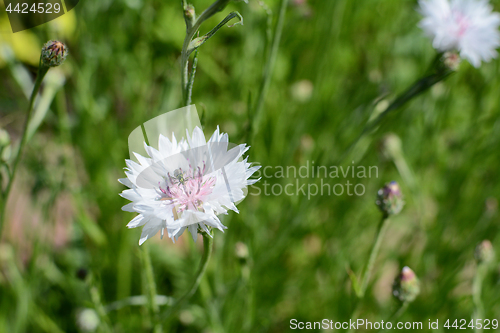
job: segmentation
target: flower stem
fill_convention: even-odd
[[[262,110],[269,86],[277,56],[285,19],[285,15],[289,0],[281,0],[279,15],[277,21],[272,44],[268,54],[267,60],[263,71],[261,84],[260,85],[257,100],[254,111],[252,128],[254,129],[254,135],[256,135],[259,130],[260,124],[262,120]]]
[[[437,70],[436,72],[419,79],[405,91],[401,94],[381,113],[373,120],[369,121],[359,135],[350,145],[340,158],[337,164],[339,164],[346,158],[347,158],[362,138],[375,130],[376,128],[389,113],[401,107],[412,99],[419,95],[447,77],[453,72],[449,70]],[[433,62],[436,63],[437,59]]]
[[[153,333],[159,333],[163,332],[162,326],[159,320],[159,307],[156,301],[156,284],[154,278],[153,269],[150,256],[149,247],[145,244],[147,246],[143,246],[142,261],[145,274],[146,281],[146,286],[147,292],[146,292],[150,314],[151,314],[154,326]]]
[[[360,293],[358,296],[361,298],[363,298],[365,294],[372,272],[375,262],[377,256],[380,248],[381,243],[387,228],[389,219],[388,220],[388,215],[384,214],[379,225],[376,239],[374,244],[372,248],[368,263],[362,279]]]
[[[211,256],[213,247],[213,231],[210,231],[210,235],[205,232],[202,232],[204,249],[203,255],[201,259],[199,267],[194,280],[192,284],[186,293],[176,301],[174,305],[167,310],[162,316],[162,319],[167,320],[173,315],[193,296],[197,289],[205,272],[208,265],[209,260]]]
[[[487,265],[483,263],[479,263],[477,268],[472,287],[472,294],[473,302],[475,307],[474,316],[475,319],[484,319],[484,308],[483,303],[481,298],[482,290],[482,284],[484,279],[487,272]],[[482,328],[475,327],[475,332],[482,332]]]
[[[182,49],[181,54],[181,81],[183,101],[184,106],[190,105],[191,101],[190,94],[188,93],[189,89],[189,56],[192,51],[189,50],[189,46],[194,36],[203,22],[218,12],[225,8],[225,7],[229,2],[229,0],[217,0],[198,17],[194,23],[192,27],[187,26],[186,32],[186,36],[184,40]],[[186,7],[187,3],[186,1],[182,0],[183,9]],[[191,85],[192,88],[192,82]]]
[[[392,323],[398,319],[406,310],[408,307],[410,303],[407,301],[403,302],[402,302],[400,307],[399,308],[387,321]],[[387,327],[384,329],[379,330],[379,332],[384,332],[388,331]]]
[[[112,311],[121,309],[127,306],[144,306],[149,304],[149,299],[143,295],[135,295],[137,296],[132,296],[113,302],[109,304],[104,307],[106,312],[110,312]],[[173,298],[163,295],[155,295],[155,299],[154,301],[158,306],[163,305],[173,305],[174,301]]]
[[[39,66],[37,75],[29,103],[25,122],[21,139],[17,153],[12,166],[10,176],[7,182],[6,190],[1,192],[0,215],[0,239],[2,235],[6,206],[10,191],[11,191],[12,187],[20,160],[22,157],[23,151],[27,141],[28,133],[28,127],[32,113],[35,101],[42,82],[45,76],[49,69],[50,68],[42,64],[42,58],[40,58]]]
[[[191,103],[192,96],[192,92],[196,70],[198,60],[197,53],[198,55],[198,50],[196,50],[193,59],[192,67],[187,86],[187,93],[186,91],[187,96],[185,102],[185,106],[189,106]]]
[[[401,306],[397,311],[391,318],[390,321],[394,321],[396,320],[405,312],[409,305],[409,302],[405,301],[406,302],[403,302]]]
[[[99,289],[96,284],[92,275],[87,278],[87,282],[92,302],[97,313],[100,319],[101,324],[100,327],[102,332],[111,332],[113,331],[111,327],[109,318],[105,310],[101,297]]]

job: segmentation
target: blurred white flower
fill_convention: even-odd
[[[466,59],[475,67],[479,67],[482,61],[488,61],[497,56],[496,48],[500,45],[500,35],[498,29],[500,22],[500,14],[492,11],[492,7],[487,0],[419,0],[420,12],[424,17],[419,25],[424,31],[428,35],[432,38],[434,48],[441,52],[451,51],[455,50],[459,52],[461,57]]]
[[[134,153],[139,163],[126,159],[127,168],[125,168],[127,177],[118,181],[130,188],[122,192],[121,196],[133,202],[121,208],[126,211],[140,213],[127,226],[131,228],[144,226],[139,243],[140,245],[160,231],[162,237],[166,228],[169,237],[174,241],[187,229],[191,232],[193,239],[196,241],[198,227],[208,232],[207,226],[214,227],[222,231],[226,228],[217,217],[218,214],[227,214],[227,209],[239,212],[234,204],[244,199],[246,186],[253,184],[259,179],[248,179],[261,166],[251,167],[247,161],[248,157],[242,160],[242,155],[250,148],[243,144],[229,148],[228,134],[220,133],[218,127],[207,143],[201,128],[195,127],[191,137],[186,130],[187,141],[183,138],[179,143],[173,134],[172,141],[160,134],[158,150],[145,144],[145,148],[149,158]]]
[[[99,317],[95,310],[89,308],[85,308],[78,311],[77,312],[77,325],[80,329],[81,331],[86,332],[95,332],[98,327],[100,323]]]

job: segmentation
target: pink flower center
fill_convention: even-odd
[[[159,186],[162,198],[159,200],[164,200],[168,201],[168,204],[172,204],[176,207],[173,210],[175,219],[178,219],[185,210],[203,211],[203,203],[207,196],[211,194],[216,182],[216,177],[204,177],[205,167],[204,164],[203,170],[199,167],[195,169],[191,169],[187,171],[180,169],[175,170],[173,177],[169,172],[166,189]]]
[[[468,18],[460,12],[455,10],[456,11],[452,11],[452,16],[454,21],[456,25],[456,29],[455,33],[457,37],[462,37],[465,33],[469,27],[470,25]]]

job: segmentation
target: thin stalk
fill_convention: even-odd
[[[277,21],[273,39],[272,43],[263,72],[261,84],[259,88],[258,96],[257,101],[255,107],[253,119],[254,123],[252,127],[255,135],[258,131],[262,116],[262,110],[269,86],[277,56],[282,33],[284,24],[286,11],[288,4],[289,0],[281,0],[279,15]]]
[[[39,66],[37,76],[30,99],[29,103],[25,122],[19,147],[11,169],[11,173],[9,178],[7,184],[5,191],[2,191],[2,199],[0,205],[0,240],[2,235],[6,206],[11,189],[13,184],[20,160],[22,157],[23,151],[27,141],[28,133],[28,127],[32,113],[34,104],[43,80],[45,76],[49,69],[50,68],[42,64],[41,57],[40,59]]]
[[[475,276],[473,281],[472,292],[473,301],[475,308],[474,315],[475,319],[484,319],[484,306],[481,298],[483,281],[487,272],[487,265],[483,263],[479,263],[477,268]],[[482,332],[482,328],[478,328],[476,325],[475,330],[476,333]]]
[[[193,59],[192,67],[187,87],[187,97],[185,103],[186,107],[187,106],[191,104],[192,95],[192,92],[196,71],[198,60],[198,50],[196,50]]]
[[[361,285],[358,293],[355,289],[356,294],[359,299],[356,303],[351,318],[354,322],[357,320],[360,314],[361,310],[361,301],[364,297],[368,284],[370,280],[374,265],[383,239],[388,225],[388,215],[383,214],[380,222],[378,228],[376,239],[372,247],[368,263],[361,280]],[[348,332],[353,332],[353,329],[349,329]]]
[[[409,88],[401,94],[380,114],[373,120],[368,122],[365,126],[362,131],[343,154],[337,164],[339,164],[346,158],[347,158],[358,143],[364,136],[371,133],[391,111],[393,111],[401,107],[412,99],[419,95],[430,88],[435,84],[441,81],[450,75],[453,71],[438,71],[438,72],[424,77],[418,80]]]
[[[176,301],[174,305],[163,313],[162,318],[163,320],[167,320],[179,310],[194,294],[196,292],[208,265],[209,260],[211,256],[213,247],[213,231],[209,231],[212,233],[210,235],[204,232],[202,233],[203,239],[204,250],[203,255],[201,259],[199,267],[194,280],[192,284],[186,293]]]
[[[409,305],[409,302],[405,301],[406,302],[403,302],[401,306],[397,311],[390,319],[390,321],[394,321],[396,320],[405,312]]]
[[[136,296],[131,296],[124,299],[113,302],[105,306],[105,312],[109,312],[120,309],[127,306],[144,306],[149,304],[149,299],[143,295],[138,295]],[[155,302],[158,306],[163,305],[173,305],[174,303],[173,298],[163,295],[155,295]]]
[[[360,297],[363,298],[365,294],[373,269],[380,247],[388,225],[388,221],[389,221],[388,217],[385,213],[382,217],[377,234],[375,242],[372,248],[368,263],[362,279]]]
[[[401,303],[401,305],[395,313],[391,316],[387,322],[391,322],[392,323],[398,319],[406,310],[408,307],[410,303],[407,301],[405,301]],[[385,332],[389,329],[386,328],[386,329],[379,330],[379,332]]]
[[[92,276],[90,276],[87,281],[89,285],[89,289],[92,302],[101,322],[101,327],[102,331],[107,332],[113,332],[110,325],[110,321],[102,301],[99,289],[95,284]]]
[[[183,98],[183,103],[187,106],[189,101],[188,98],[189,67],[189,45],[199,28],[204,21],[223,9],[227,4],[230,0],[217,0],[209,7],[197,18],[192,27],[187,27],[186,32],[186,36],[184,40],[182,49],[181,54],[181,82]],[[182,1],[183,8],[185,9],[186,1]]]
[[[144,124],[141,124],[141,128],[145,143],[149,146],[150,146],[149,140],[148,139],[146,130]]]
[[[146,294],[148,301],[149,310],[153,320],[154,329],[153,332],[155,333],[159,333],[163,332],[163,328],[159,320],[159,307],[156,301],[156,282],[155,284],[153,269],[150,256],[149,247],[145,244],[147,246],[143,246],[142,260],[143,268],[145,273],[147,294]]]

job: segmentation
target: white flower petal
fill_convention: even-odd
[[[186,138],[179,141],[172,134],[172,140],[162,135],[159,136],[158,150],[145,144],[146,157],[136,154],[137,162],[126,160],[125,173],[127,177],[118,181],[130,188],[119,194],[132,202],[121,209],[140,213],[126,225],[130,228],[143,226],[140,244],[152,237],[160,230],[163,237],[165,228],[169,238],[174,241],[188,228],[195,242],[199,228],[209,233],[209,227],[224,231],[225,227],[216,215],[228,213],[228,209],[238,212],[235,204],[244,198],[246,186],[255,183],[259,179],[249,179],[260,167],[247,162],[247,158],[241,161],[242,156],[250,148],[243,144],[230,148],[228,136],[217,128],[207,143],[201,129],[196,126],[191,135],[186,131]]]
[[[500,23],[500,14],[492,12],[492,7],[487,0],[419,0],[420,12],[424,16],[419,25],[432,40],[433,47],[441,52],[452,51],[458,51],[461,57],[466,58],[474,67],[479,67],[482,61],[486,62],[497,56],[496,48],[500,46],[500,33],[498,30]]]
[[[151,238],[156,235],[161,228],[161,225],[154,223],[159,221],[154,221],[150,221],[145,225],[142,231],[141,236],[139,241],[139,245],[142,245],[147,239]]]
[[[130,188],[134,187],[133,186],[132,182],[127,178],[121,178],[117,180],[119,181],[119,182],[124,185]]]

